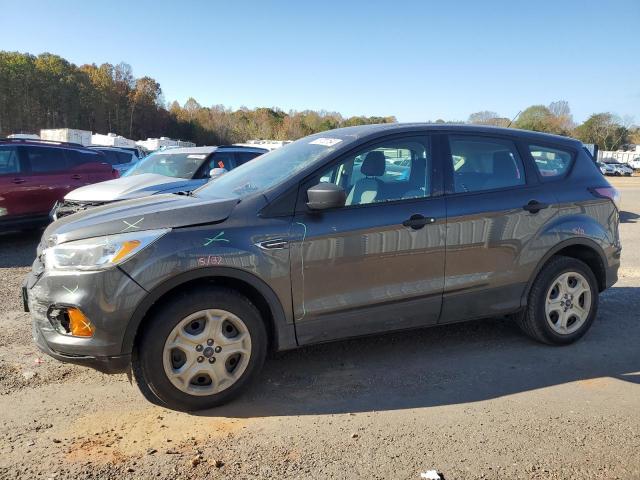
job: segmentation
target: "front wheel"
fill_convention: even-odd
[[[255,306],[244,296],[233,290],[217,287],[209,287],[181,294],[168,302],[144,326],[133,359],[133,371],[141,390],[147,398],[156,399],[163,405],[178,410],[192,411],[219,406],[235,398],[260,370],[266,356],[267,340],[264,322]]]
[[[551,259],[542,269],[536,278],[531,289],[526,309],[517,317],[519,325],[526,334],[534,339],[544,343],[562,345],[574,342],[583,336],[591,326],[597,314],[598,304],[598,291],[596,278],[590,268],[583,262],[573,258],[559,256]]]

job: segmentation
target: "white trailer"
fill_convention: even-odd
[[[148,151],[154,151],[158,150],[163,147],[195,147],[195,143],[186,141],[178,140],[174,140],[167,137],[162,137],[158,138],[149,138],[146,140],[141,140],[135,143],[143,148]]]
[[[74,129],[63,128],[61,129],[44,129],[40,130],[40,139],[45,140],[75,143],[87,146],[91,144],[91,132],[89,131]]]
[[[91,136],[91,144],[94,145],[106,146],[121,147],[130,147],[132,148],[136,147],[136,142],[132,140],[114,133],[109,133],[105,135],[96,133]]]

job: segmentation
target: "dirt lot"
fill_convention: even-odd
[[[261,378],[242,399],[222,409],[192,415],[170,411],[148,404],[124,375],[108,376],[80,367],[64,365],[39,354],[30,341],[29,316],[21,311],[18,288],[33,256],[38,235],[11,234],[0,237],[0,478],[317,478],[420,479],[420,472],[435,468],[448,479],[515,478],[564,479],[640,479],[640,249],[636,248],[640,241],[640,177],[614,180],[623,193],[623,266],[619,283],[601,296],[600,314],[590,333],[577,344],[563,348],[546,347],[525,339],[508,321],[498,319],[324,345],[277,355],[270,359]]]

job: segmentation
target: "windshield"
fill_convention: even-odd
[[[197,197],[212,197],[216,198],[245,197],[254,193],[265,191],[278,184],[325,157],[341,145],[342,139],[315,135],[304,138],[280,148],[267,153],[229,172],[193,192]]]
[[[125,177],[138,175],[146,173],[152,173],[177,178],[192,179],[208,155],[207,153],[174,153],[165,151],[151,154],[138,162],[121,176]]]

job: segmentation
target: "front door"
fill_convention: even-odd
[[[439,194],[441,187],[434,188],[433,139],[426,135],[412,136],[392,138],[370,145],[344,157],[302,184],[292,228],[291,259],[292,296],[298,342],[303,344],[377,332],[407,328],[437,323],[440,312],[443,285],[446,219],[444,200]],[[348,196],[345,207],[314,212],[306,208],[306,189],[320,182],[331,182],[343,187]]]

